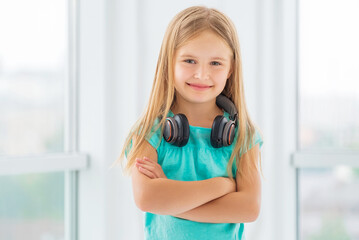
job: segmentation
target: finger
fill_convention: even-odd
[[[153,160],[152,160],[149,158],[145,156],[143,158],[145,161],[149,161],[155,163],[157,163]]]
[[[136,158],[136,162],[143,163],[147,162],[143,160],[144,159]]]
[[[146,157],[144,157],[142,161],[143,162],[150,164],[151,164],[156,167],[158,168],[162,168],[158,163]]]
[[[162,176],[161,172],[163,172],[162,167],[161,165],[145,156],[143,158],[144,161],[141,161],[151,165],[152,166],[154,166],[154,168],[151,168],[152,172],[157,173],[156,175],[157,177],[161,177]]]
[[[138,158],[137,157],[136,162],[149,165],[154,165],[157,163],[147,158],[140,159]]]
[[[136,163],[137,166],[139,166],[143,167],[152,172],[156,171],[155,170],[155,166],[147,164],[141,163]]]
[[[162,170],[161,164],[160,166],[157,162],[153,161],[146,157],[144,157],[143,160],[139,161],[140,162],[146,165],[153,166],[153,167],[149,168],[153,171],[151,172],[161,172]],[[159,174],[156,175],[159,176]]]
[[[156,174],[156,171],[154,166],[147,165],[138,163],[136,163],[136,166],[139,168],[140,167],[145,169],[150,172],[154,175],[154,177],[158,178],[158,174]]]
[[[143,158],[136,158],[136,161],[143,162],[145,162],[145,159]]]
[[[141,166],[138,166],[138,170],[145,175],[151,178],[152,179],[157,177],[150,171],[146,169]]]
[[[140,160],[136,161],[136,164],[140,164],[144,166],[148,166],[148,169],[153,171],[155,168],[155,167],[154,163],[147,161]]]

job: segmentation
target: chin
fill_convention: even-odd
[[[187,95],[183,98],[188,102],[192,102],[190,103],[198,104],[205,103],[211,101],[215,99],[217,95],[212,94],[210,95],[193,94],[189,95]]]

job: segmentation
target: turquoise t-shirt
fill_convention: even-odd
[[[210,141],[211,128],[207,128],[190,126],[190,134],[188,143],[183,147],[173,146],[165,141],[161,141],[163,137],[160,134],[160,127],[152,136],[147,138],[148,142],[157,150],[158,156],[158,162],[161,166],[166,176],[170,179],[184,181],[194,181],[203,180],[216,177],[228,177],[227,170],[227,165],[237,138],[237,134],[231,146],[219,148],[212,148]],[[216,240],[223,239],[230,240],[234,239],[237,240],[244,239],[243,233],[244,227],[244,223],[204,223],[187,220],[168,215],[161,215],[144,212],[144,223],[145,239],[150,240],[199,240],[197,239]],[[260,149],[263,143],[259,133],[256,131],[254,145],[259,143]],[[234,178],[236,175],[237,168],[234,161],[232,170]],[[224,111],[224,116],[229,120],[229,114]],[[171,110],[168,115],[173,117]]]

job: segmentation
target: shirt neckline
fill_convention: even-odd
[[[190,129],[197,129],[201,130],[200,129],[204,130],[211,131],[212,128],[208,128],[197,126],[189,125]],[[229,113],[224,110],[223,109],[224,113],[223,116],[225,116],[228,120],[229,118]],[[169,117],[173,117],[174,115],[174,114],[171,110],[170,108],[168,115]]]

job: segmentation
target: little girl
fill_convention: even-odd
[[[239,44],[235,27],[228,17],[217,10],[204,7],[191,7],[178,13],[170,23],[165,34],[161,48],[149,102],[145,110],[128,135],[119,160],[127,157],[126,169],[131,175],[135,203],[145,214],[145,239],[158,240],[196,240],[201,239],[214,240],[244,239],[244,223],[253,221],[258,217],[260,206],[261,185],[260,180],[260,149],[263,143],[258,129],[252,122],[248,114],[245,101]]]

